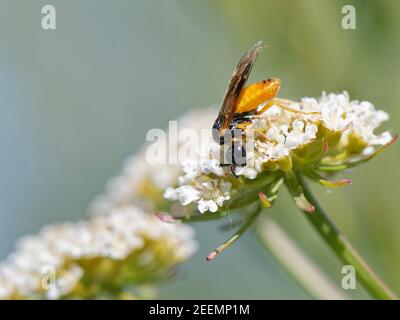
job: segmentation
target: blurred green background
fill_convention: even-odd
[[[384,125],[398,133],[400,120],[400,2],[396,0],[353,1],[313,0],[292,1],[288,0],[262,1],[217,0],[201,1],[134,1],[126,0],[110,1],[0,0],[0,178],[0,258],[4,259],[13,248],[15,240],[26,233],[36,233],[42,225],[52,222],[83,218],[90,202],[102,190],[107,179],[119,172],[122,161],[141,146],[148,128],[165,127],[168,120],[176,119],[188,110],[220,102],[232,71],[242,53],[259,39],[268,44],[253,70],[252,79],[257,80],[272,76],[281,78],[283,83],[280,96],[295,99],[305,96],[319,96],[321,91],[338,92],[347,89],[352,98],[368,100],[390,113],[390,121]],[[370,264],[395,291],[400,294],[399,169],[400,148],[398,143],[377,158],[346,176],[353,178],[353,186],[329,193],[316,185],[315,190],[327,210]],[[253,231],[213,263],[206,263],[204,256],[229,235],[219,231],[215,223],[196,225],[200,251],[183,269],[177,281],[162,287],[161,298],[311,298],[262,248]],[[283,191],[271,214],[288,230],[290,234],[336,283],[340,284],[342,266],[313,232]],[[46,4],[53,4],[57,11],[57,29],[52,31],[41,30],[41,7]],[[357,11],[357,30],[344,30],[341,26],[341,7],[351,3]],[[366,297],[365,292],[358,288],[348,294],[356,298]]]

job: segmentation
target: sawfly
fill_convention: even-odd
[[[264,46],[261,41],[251,47],[241,58],[232,75],[219,112],[212,128],[214,140],[221,145],[231,143],[230,147],[231,159],[229,164],[220,164],[224,166],[230,165],[232,174],[236,177],[235,168],[238,166],[242,166],[246,165],[246,151],[244,147],[244,143],[245,139],[244,130],[248,125],[252,123],[252,118],[263,113],[271,107],[275,105],[291,112],[304,113],[309,114],[290,107],[290,101],[276,98],[281,84],[281,80],[277,78],[270,78],[245,86],[255,61],[260,52]]]

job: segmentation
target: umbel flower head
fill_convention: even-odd
[[[388,132],[376,133],[377,128],[390,117],[382,110],[376,110],[370,102],[351,100],[347,92],[338,94],[323,94],[319,99],[311,98],[304,98],[299,102],[285,101],[291,110],[286,110],[274,105],[265,112],[252,118],[252,124],[246,127],[246,165],[234,167],[236,177],[231,173],[229,168],[220,166],[221,147],[218,143],[207,141],[209,151],[199,154],[198,159],[187,161],[182,164],[182,174],[177,181],[178,187],[168,187],[164,195],[167,199],[178,201],[184,206],[195,205],[200,213],[223,211],[232,203],[244,202],[250,185],[259,187],[259,191],[268,191],[268,186],[274,185],[284,176],[294,183],[295,174],[299,172],[328,187],[340,187],[352,182],[347,179],[332,182],[325,179],[327,175],[354,167],[370,159],[396,139]],[[296,202],[303,210],[312,211],[312,207],[299,192]]]
[[[142,294],[140,290],[141,286],[155,283],[168,277],[176,266],[190,257],[196,249],[196,244],[193,239],[193,230],[188,226],[180,224],[168,224],[136,207],[129,206],[112,211],[107,215],[95,215],[88,221],[52,225],[44,227],[38,235],[24,237],[17,244],[16,251],[9,256],[7,260],[0,265],[0,299],[31,299],[90,298],[125,297],[138,298]]]
[[[343,179],[335,181],[327,180],[335,173],[349,169],[364,163],[378,154],[398,138],[387,131],[378,134],[378,127],[389,118],[388,113],[377,109],[368,101],[351,100],[348,93],[330,94],[323,92],[320,98],[304,98],[299,102],[279,99],[279,105],[273,105],[264,112],[249,117],[251,123],[244,130],[246,154],[246,162],[244,166],[222,166],[221,155],[226,155],[226,147],[212,139],[206,140],[196,157],[189,158],[181,162],[181,174],[172,185],[165,190],[164,197],[187,208],[187,211],[175,210],[177,218],[186,221],[200,221],[219,218],[225,216],[229,210],[246,207],[253,203],[258,202],[254,212],[247,215],[242,226],[230,239],[211,253],[206,260],[211,260],[221,252],[234,243],[249,228],[259,215],[262,207],[269,208],[277,197],[281,185],[285,184],[298,208],[310,214],[315,210],[314,205],[307,200],[298,179],[304,176],[328,188],[337,188],[351,184],[351,179]],[[283,100],[287,108],[280,108]],[[263,109],[262,103],[257,109]],[[178,216],[183,211],[185,216]]]

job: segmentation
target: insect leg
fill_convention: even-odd
[[[236,170],[236,165],[232,164],[231,166],[230,164],[230,169],[232,174],[235,178],[239,178],[239,177],[236,173],[235,168]]]
[[[236,128],[239,129],[244,130],[247,126],[251,124],[253,122],[249,119],[245,119],[240,122],[236,124]]]
[[[263,113],[273,106],[275,105],[289,112],[290,112],[307,115],[312,115],[321,114],[318,112],[308,112],[296,109],[297,108],[293,108],[286,102],[291,102],[288,100],[284,100],[276,98],[267,103],[262,109],[257,112],[258,116],[259,115]]]

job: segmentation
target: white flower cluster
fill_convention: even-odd
[[[387,132],[377,135],[373,132],[389,117],[384,111],[376,110],[370,102],[351,101],[347,92],[339,94],[329,94],[323,93],[319,99],[311,98],[303,98],[300,103],[278,99],[291,108],[302,112],[294,112],[277,105],[273,106],[260,115],[253,117],[252,122],[246,129],[246,166],[235,168],[235,174],[250,179],[255,179],[259,173],[268,170],[269,166],[286,157],[290,156],[291,152],[314,141],[321,126],[331,132],[340,134],[340,143],[345,145],[349,136],[354,135],[370,148],[377,145],[384,145],[392,139],[391,133]],[[231,198],[231,187],[229,170],[220,166],[221,146],[215,142],[207,142],[206,151],[200,154],[199,158],[182,163],[183,174],[178,178],[178,187],[168,187],[164,195],[168,200],[176,200],[184,206],[194,202],[201,213],[208,211],[214,212],[223,205],[224,201]],[[211,127],[213,120],[207,124]]]
[[[310,111],[317,111],[321,113],[320,117],[324,125],[328,128],[335,131],[341,131],[346,138],[349,134],[354,134],[364,141],[365,144],[370,146],[379,145],[383,145],[387,143],[392,139],[392,135],[386,131],[379,135],[374,132],[381,124],[389,119],[389,115],[382,110],[376,110],[373,104],[367,101],[350,100],[349,94],[345,91],[341,94],[327,94],[324,92],[319,100],[312,98],[303,98],[300,105],[303,110]],[[312,121],[318,120],[314,118]]]
[[[140,250],[143,262],[151,266],[152,260],[158,253],[147,247],[147,241],[155,241],[164,247],[168,252],[172,252],[171,261],[183,261],[192,255],[196,248],[196,244],[193,239],[193,228],[180,224],[168,224],[136,207],[127,207],[118,209],[108,215],[93,216],[91,220],[74,223],[67,223],[47,226],[37,235],[24,237],[17,244],[16,251],[9,256],[7,260],[0,265],[0,298],[4,299],[13,298],[40,298],[57,299],[70,293],[79,282],[86,272],[85,266],[78,263],[83,259],[99,259],[124,260],[130,255]]]
[[[216,212],[220,206],[222,206],[225,201],[230,199],[230,195],[231,183],[222,179],[213,179],[204,179],[204,181],[192,180],[192,185],[184,185],[175,189],[176,188],[167,188],[164,196],[168,199],[173,200],[177,200],[184,206],[194,202],[198,202],[198,210],[202,213],[207,211]]]

